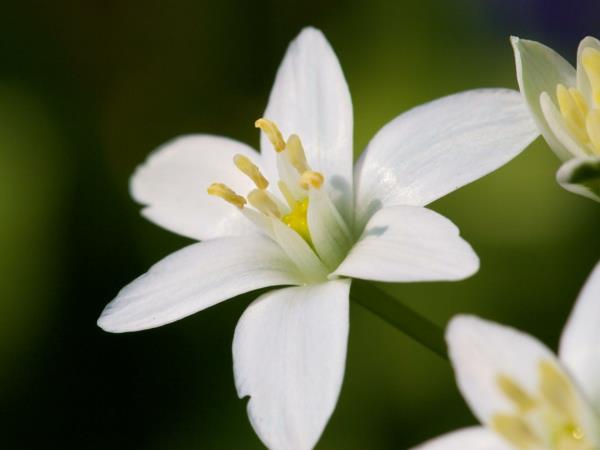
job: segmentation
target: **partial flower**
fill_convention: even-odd
[[[552,49],[538,42],[511,37],[515,56],[518,82],[522,93],[537,124],[548,144],[564,163],[557,173],[557,180],[565,189],[600,202],[600,41],[592,37],[585,37],[579,45],[576,69]]]
[[[503,165],[521,152],[538,134],[517,91],[498,89],[476,90],[453,95],[410,110],[386,125],[372,140],[357,165],[353,168],[352,136],[353,118],[351,99],[339,62],[321,31],[306,28],[290,46],[279,69],[264,117],[254,123],[262,132],[260,154],[244,144],[224,137],[197,135],[181,137],[161,147],[132,175],[131,195],[145,206],[142,215],[167,229],[200,241],[165,258],[121,291],[104,310],[97,324],[109,332],[135,331],[164,325],[243,293],[266,287],[287,286],[262,295],[248,307],[236,327],[233,345],[234,374],[238,395],[250,397],[247,410],[253,427],[265,445],[272,449],[310,449],[316,444],[336,404],[344,373],[349,322],[350,277],[396,282],[464,279],[478,270],[478,258],[450,221],[423,206]]]
[[[455,371],[459,388],[474,414],[483,425],[457,431],[433,440],[414,450],[600,450],[600,330],[597,325],[600,314],[600,263],[598,263],[581,292],[561,337],[558,357],[536,338],[511,328],[470,316],[458,316],[451,321],[446,332],[450,358]]]

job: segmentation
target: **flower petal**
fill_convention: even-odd
[[[286,139],[290,134],[297,134],[302,140],[308,161],[312,168],[323,173],[326,178],[326,186],[340,212],[346,217],[351,209],[352,199],[352,163],[353,159],[352,144],[353,121],[352,106],[349,90],[338,60],[333,50],[322,33],[314,28],[305,28],[290,45],[278,71],[265,114],[266,118],[276,123]],[[275,152],[264,133],[261,137],[261,151],[272,174],[276,171],[276,163]]]
[[[600,329],[598,325],[600,317],[600,263],[598,263],[583,288],[581,292],[561,337],[559,354],[562,361],[578,382],[590,401],[600,414]]]
[[[588,100],[589,104],[593,104],[592,99],[593,98],[591,86],[584,68],[582,64],[582,53],[585,48],[593,48],[600,51],[600,41],[593,37],[588,36],[583,39],[578,46],[577,59],[577,88],[583,93],[584,97]]]
[[[569,191],[589,198],[600,203],[600,158],[589,157],[587,158],[575,158],[563,164],[558,171],[556,175],[557,181],[563,188]]]
[[[314,246],[320,257],[331,270],[334,270],[344,258],[351,247],[353,242],[351,233],[343,219],[325,192],[321,189],[311,189],[307,217],[311,238]]]
[[[138,278],[121,290],[115,299],[107,305],[98,321],[98,325],[106,331],[115,332],[134,331],[156,327],[175,321],[237,295],[267,286],[298,284],[303,282],[296,268],[276,243],[264,235],[257,234],[252,236],[221,238],[193,244],[168,256],[156,264],[145,274]]]
[[[130,186],[131,195],[137,201],[145,206],[141,213],[151,221],[173,232],[195,239],[201,240],[230,235],[247,234],[254,231],[254,227],[242,216],[236,208],[221,199],[207,194],[207,187],[214,182],[224,183],[234,190],[244,195],[254,187],[251,181],[237,170],[233,162],[234,155],[239,153],[251,159],[255,164],[260,165],[260,155],[245,144],[227,138],[208,135],[191,135],[180,137],[167,143],[151,154],[145,163],[138,167],[131,179]]]
[[[512,450],[513,448],[500,439],[495,433],[483,427],[471,427],[452,432],[431,440],[413,449],[414,450]]]
[[[449,280],[458,280],[469,276],[476,272],[479,266],[478,258],[469,245],[460,237],[458,228],[443,216],[425,208],[413,206],[397,206],[379,210],[368,223],[360,239],[337,269],[335,274],[365,279],[392,282]]]
[[[329,271],[312,249],[300,235],[277,219],[272,218],[271,223],[272,231],[276,241],[301,272],[305,282],[313,282],[324,281],[328,275]]]
[[[405,112],[381,129],[370,142],[357,165],[355,173],[357,186],[356,191],[357,225],[359,229],[378,208],[396,205],[425,205],[497,169],[521,152],[539,134],[517,91],[501,89],[482,89],[460,93],[439,99]]]
[[[240,397],[249,396],[248,413],[253,427],[264,444],[271,450],[308,450],[314,447],[335,407],[342,383],[345,366],[349,320],[349,280],[337,280],[317,285],[283,289],[265,294],[251,304],[240,319],[236,328],[233,346],[234,371],[237,390]]]
[[[511,42],[513,47],[515,58],[518,83],[522,94],[540,130],[548,144],[560,159],[566,160],[571,157],[570,153],[556,137],[543,116],[539,100],[542,93],[547,92],[553,101],[557,101],[556,96],[556,89],[558,84],[562,84],[566,87],[576,87],[576,70],[563,57],[550,48],[538,42],[512,37]]]
[[[474,414],[483,424],[488,424],[492,416],[498,413],[512,411],[513,405],[499,388],[498,377],[502,375],[510,378],[528,392],[536,392],[538,387],[538,366],[541,361],[557,363],[556,357],[546,346],[532,336],[508,327],[471,316],[460,315],[452,319],[446,331],[446,337],[449,347],[449,355],[454,368],[459,388]]]

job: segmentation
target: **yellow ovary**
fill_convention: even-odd
[[[324,178],[322,174],[311,169],[308,163],[305,152],[300,139],[297,135],[293,134],[285,141],[281,132],[275,123],[267,119],[262,118],[255,121],[255,126],[263,131],[284,163],[289,169],[286,178],[278,181],[277,186],[286,203],[282,202],[268,191],[269,183],[260,170],[248,157],[238,154],[234,157],[234,165],[255,184],[256,188],[247,194],[246,198],[239,195],[222,183],[213,183],[208,189],[208,194],[220,197],[242,210],[248,202],[257,211],[270,218],[280,220],[290,228],[297,232],[306,242],[312,245],[307,218],[307,214],[309,202],[308,193],[309,189],[320,189],[324,182]]]
[[[513,412],[495,414],[491,419],[491,427],[518,450],[598,450],[585,435],[581,423],[578,397],[570,381],[552,361],[540,361],[538,368],[538,387],[536,393],[529,393],[513,379],[505,375],[499,375],[496,381],[499,389],[515,408]]]
[[[293,229],[309,243],[311,243],[311,239],[307,219],[308,197],[300,202],[297,202],[289,213],[282,217],[282,221],[291,228]]]
[[[561,84],[557,85],[556,95],[560,112],[569,130],[588,152],[592,154],[600,155],[600,53],[597,49],[588,47],[582,51],[582,65],[591,88],[591,99],[587,100],[579,90],[573,87],[568,88]]]

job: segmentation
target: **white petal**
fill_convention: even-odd
[[[425,205],[495,170],[517,155],[536,137],[538,133],[520,96],[516,91],[500,89],[482,89],[455,94],[423,105],[404,113],[382,128],[371,141],[362,156],[355,170],[357,221],[359,227],[365,223],[376,209],[394,205]]]
[[[562,361],[570,371],[596,409],[600,414],[600,283],[600,263],[598,263],[583,288],[581,292],[561,337],[559,354]]]
[[[234,371],[237,390],[240,397],[249,396],[248,413],[253,427],[264,444],[271,450],[307,450],[314,447],[335,407],[342,383],[345,366],[349,320],[349,280],[337,280],[322,284],[278,290],[264,295],[252,303],[244,313],[236,328],[233,346]]]
[[[476,272],[479,266],[478,258],[469,245],[460,237],[458,228],[444,217],[426,208],[413,206],[398,206],[380,209],[368,223],[363,234],[348,256],[337,269],[335,274],[380,281],[395,282],[449,280],[458,280],[469,276]]]
[[[312,168],[323,173],[326,178],[326,186],[332,196],[333,201],[344,216],[349,215],[352,199],[352,140],[353,124],[352,105],[349,90],[336,55],[322,33],[314,28],[305,28],[290,45],[278,71],[266,111],[264,116],[278,125],[286,139],[291,134],[298,134],[306,151],[308,161]],[[261,137],[261,152],[270,168],[271,173],[275,173],[276,163],[275,153],[264,133]]]
[[[98,321],[98,325],[106,331],[115,332],[135,331],[160,326],[187,316],[237,295],[267,286],[298,284],[303,282],[295,267],[274,241],[263,235],[221,238],[191,245],[168,256],[154,266],[145,274],[138,278],[121,290],[116,298],[107,305]]]
[[[567,87],[576,87],[576,70],[563,57],[550,48],[538,42],[511,37],[515,57],[517,77],[521,92],[540,130],[548,144],[559,157],[564,160],[570,158],[570,153],[556,137],[543,116],[539,101],[541,93],[546,92],[556,101],[556,88],[559,83]]]
[[[321,189],[311,189],[307,217],[311,238],[314,246],[320,257],[331,270],[334,270],[344,258],[351,247],[353,242],[350,230],[326,193]]]
[[[586,158],[574,158],[566,162],[561,166],[556,175],[557,182],[565,189],[569,191],[587,197],[600,203],[600,157],[588,157]]]
[[[575,157],[586,157],[588,154],[584,148],[570,130],[564,120],[562,115],[548,93],[545,92],[540,95],[540,103],[542,111],[548,125],[552,130],[555,136],[569,153],[569,158]]]
[[[513,448],[500,439],[494,432],[482,427],[472,427],[459,430],[442,436],[429,441],[413,449],[414,450],[513,450]]]
[[[272,231],[275,239],[290,259],[297,267],[301,273],[305,282],[316,282],[325,280],[329,271],[312,249],[297,232],[288,227],[279,220],[272,218],[271,223]]]
[[[592,89],[582,64],[582,53],[585,48],[593,48],[600,51],[600,41],[593,37],[588,36],[581,41],[578,48],[577,57],[577,86],[587,100],[589,104],[593,104],[592,95]]]
[[[260,166],[260,155],[252,149],[244,144],[227,138],[207,135],[192,135],[181,137],[167,143],[151,154],[145,163],[138,167],[131,179],[130,190],[134,199],[145,206],[141,213],[151,221],[169,230],[185,236],[200,240],[236,234],[246,234],[254,231],[254,227],[243,217],[235,207],[218,198],[207,194],[207,187],[214,182],[224,183],[243,196],[254,187],[251,181],[237,170],[233,162],[234,155],[238,153],[248,157],[256,164]]]
[[[556,358],[548,348],[534,337],[505,326],[470,316],[455,316],[447,327],[446,337],[449,347],[449,355],[455,371],[458,386],[471,409],[482,423],[487,424],[494,414],[513,411],[514,406],[498,387],[497,380],[499,375],[504,375],[512,379],[528,392],[537,392],[538,384],[538,368],[540,361],[556,362]]]

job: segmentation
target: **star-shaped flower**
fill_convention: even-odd
[[[563,332],[557,357],[543,344],[533,337],[511,328],[470,316],[458,316],[451,321],[446,334],[450,356],[456,375],[459,388],[474,414],[484,426],[459,430],[426,443],[414,450],[600,450],[600,330],[598,326],[600,315],[600,263],[598,263],[583,289]]]
[[[158,149],[135,173],[131,182],[132,197],[146,206],[141,213],[150,220],[170,230],[201,241],[165,258],[121,291],[103,312],[98,325],[110,332],[135,331],[164,325],[243,293],[266,287],[287,286],[262,295],[248,307],[236,327],[233,345],[235,382],[240,397],[249,396],[248,412],[252,425],[265,445],[273,449],[310,449],[316,444],[336,404],[344,373],[349,322],[350,277],[396,282],[463,279],[478,270],[478,258],[450,221],[423,206],[498,168],[523,150],[538,134],[517,91],[499,89],[471,91],[447,97],[408,111],[377,132],[355,168],[352,163],[353,112],[349,91],[336,56],[320,31],[306,28],[290,46],[278,72],[264,117],[255,123],[262,131],[261,154],[244,144],[222,137],[199,135],[181,137]]]
[[[512,42],[515,55],[518,81],[522,93],[541,132],[549,145],[564,163],[556,174],[559,184],[570,191],[600,202],[600,41],[592,37],[586,37],[580,43],[577,55],[577,69],[552,49],[540,43],[513,37]]]

